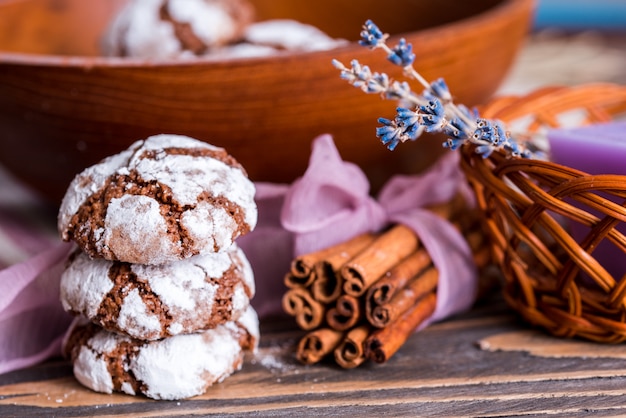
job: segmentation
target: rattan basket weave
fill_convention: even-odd
[[[626,175],[590,175],[574,169],[546,161],[521,159],[508,159],[496,152],[486,159],[473,152],[472,146],[466,146],[462,152],[462,167],[475,193],[484,218],[486,231],[492,241],[492,253],[504,276],[504,294],[506,301],[530,323],[544,328],[554,335],[565,337],[579,337],[602,342],[620,342],[626,340],[626,276],[614,278],[594,256],[594,250],[602,240],[608,240],[621,257],[626,257],[626,237],[617,228],[626,222]],[[606,122],[626,111],[626,87],[606,84],[591,84],[577,87],[554,87],[542,89],[524,97],[505,97],[494,100],[480,111],[483,117],[503,120],[510,124],[525,118],[528,131],[540,132],[544,127],[560,127],[562,116],[577,110],[584,115],[583,124]],[[570,231],[575,222],[590,229],[583,239],[575,240]]]

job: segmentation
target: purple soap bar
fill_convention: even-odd
[[[626,174],[626,122],[615,122],[611,123],[600,124],[568,129],[557,129],[549,131],[548,135],[552,156],[554,162],[584,171],[593,174]]]
[[[626,175],[626,122],[613,122],[569,129],[557,129],[548,132],[548,138],[554,162],[592,174],[615,174]],[[626,253],[605,238],[592,254],[597,261],[618,281],[626,274]],[[572,236],[580,243],[591,230],[587,227],[575,223],[571,228]],[[616,227],[622,234],[626,235],[626,223],[622,222]],[[589,210],[590,209],[579,204],[579,206],[601,218],[603,214]],[[616,200],[616,203],[622,204],[624,202]]]

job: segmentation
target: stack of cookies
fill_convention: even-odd
[[[58,226],[64,240],[73,240],[78,246],[69,259],[61,280],[61,301],[65,309],[78,316],[66,338],[64,349],[72,361],[75,376],[84,385],[98,392],[111,393],[143,394],[154,399],[180,399],[202,394],[212,384],[220,381],[242,367],[244,352],[256,350],[259,337],[258,318],[250,303],[255,290],[253,273],[245,255],[235,242],[236,238],[252,230],[257,222],[257,210],[254,200],[255,189],[241,165],[223,149],[181,135],[158,135],[135,143],[128,149],[83,171],[71,183],[60,207]]]

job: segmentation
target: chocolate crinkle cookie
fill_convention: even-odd
[[[73,240],[90,257],[141,264],[162,264],[184,259],[195,255],[221,251],[229,248],[236,238],[254,229],[257,221],[257,208],[254,200],[255,188],[242,166],[223,149],[185,136],[162,134],[138,141],[121,153],[107,158],[77,175],[71,183],[61,204],[58,220],[58,228],[64,240]]]
[[[90,259],[85,253],[75,252],[70,258],[60,282],[60,299],[65,310],[84,317],[110,331],[121,333],[140,340],[154,340],[181,334],[187,334],[215,327],[226,322],[238,319],[247,309],[254,294],[255,286],[252,270],[243,252],[235,245],[223,252],[195,256],[188,259],[161,265],[147,265],[108,261],[101,259]]]
[[[191,57],[207,54],[214,48],[240,40],[246,27],[254,20],[254,7],[246,0],[130,0],[114,18],[103,36],[102,45],[103,54],[107,56],[129,57],[149,59],[165,59]]]
[[[204,332],[181,335],[150,342],[133,339],[126,335],[109,332],[81,318],[77,319],[66,336],[64,343],[64,352],[72,361],[74,375],[83,385],[95,391],[104,393],[121,392],[132,395],[142,394],[153,399],[172,400],[183,399],[202,394],[213,384],[221,381],[242,367],[245,352],[256,352],[259,339],[259,327],[257,314],[250,306],[237,321],[231,321]]]

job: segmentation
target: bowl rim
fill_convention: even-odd
[[[99,67],[103,68],[154,67],[164,67],[198,65],[209,65],[214,66],[238,64],[243,65],[266,62],[267,57],[235,57],[226,59],[207,56],[188,59],[175,58],[154,60],[155,59],[75,55],[62,55],[10,52],[0,50],[0,64],[22,65],[57,66],[80,68],[90,68]],[[389,39],[393,42],[403,38],[409,38],[411,34],[419,32],[422,37],[435,37],[439,33],[453,26],[458,30],[479,25],[484,21],[498,15],[507,15],[525,7],[529,4],[534,4],[536,0],[502,0],[498,4],[483,11],[455,21],[413,32],[404,32],[391,35]],[[297,51],[283,52],[272,56],[272,61],[276,62],[306,57],[310,59],[326,55],[339,54],[343,51],[352,50],[357,43],[356,41],[350,41],[333,49],[314,51]]]

